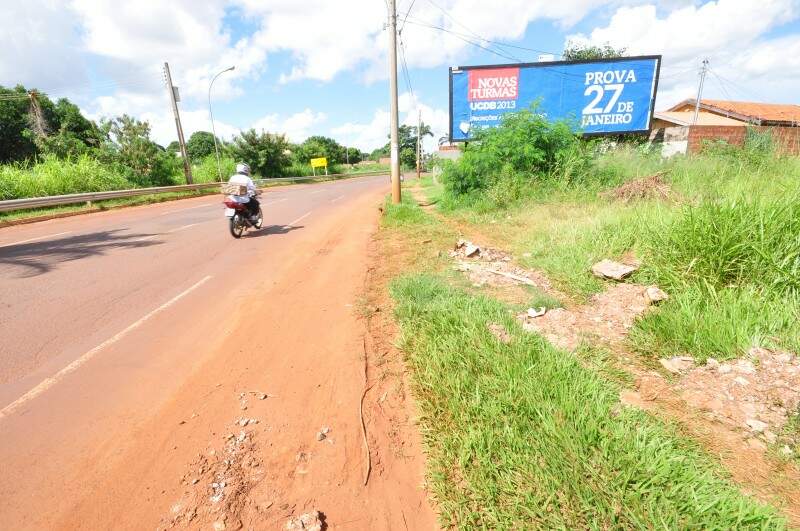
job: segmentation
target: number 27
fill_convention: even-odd
[[[604,86],[596,85],[592,85],[586,88],[584,95],[588,96],[594,93],[596,94],[593,100],[583,109],[583,114],[590,114],[609,113],[620,97],[624,88],[624,84],[609,84]],[[603,110],[595,106],[603,99],[606,90],[613,90],[614,93]]]

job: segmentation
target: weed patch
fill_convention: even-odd
[[[435,277],[421,275],[397,279],[391,287],[402,332],[402,346],[413,369],[413,383],[420,406],[423,435],[428,450],[430,485],[438,501],[443,525],[464,528],[701,528],[705,529],[782,528],[785,524],[775,511],[742,495],[695,445],[676,435],[673,429],[638,410],[618,407],[617,389],[571,356],[552,348],[540,336],[522,333],[505,305],[453,289]],[[486,323],[501,323],[512,337],[508,343],[497,341]]]

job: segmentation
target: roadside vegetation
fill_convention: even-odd
[[[657,284],[668,291],[672,297],[660,310],[639,321],[633,335],[640,350],[662,356],[691,352],[697,359],[738,357],[753,345],[800,351],[800,330],[796,325],[800,309],[800,159],[777,154],[767,134],[751,133],[745,146],[709,145],[703,154],[665,160],[645,145],[610,146],[599,141],[583,141],[565,131],[566,124],[548,124],[534,115],[522,114],[508,121],[506,127],[487,133],[484,142],[468,148],[460,161],[443,165],[442,185],[429,190],[441,209],[458,219],[479,226],[511,216],[496,232],[522,257],[521,264],[545,271],[564,291],[580,300],[601,290],[603,283],[587,273],[592,264],[604,258],[619,258],[630,252],[643,263],[633,280]],[[527,153],[511,158],[495,145],[514,147],[514,142],[527,144]],[[614,189],[637,179],[631,197],[614,197]]]
[[[94,121],[83,116],[78,107],[66,99],[51,100],[44,94],[18,86],[14,88],[0,87],[0,200],[86,192],[186,184],[177,141],[163,147],[151,139],[150,124],[126,115]],[[222,178],[226,179],[233,173],[236,160],[247,162],[259,178],[309,176],[315,173],[308,162],[313,158],[324,157],[328,158],[328,173],[355,174],[386,169],[375,159],[370,163],[369,155],[356,148],[343,146],[330,137],[313,136],[298,144],[291,143],[283,134],[250,129],[243,131],[230,141],[217,138]],[[210,132],[197,131],[186,142],[195,183],[213,182],[220,179],[215,150],[215,138]],[[416,128],[405,132],[416,139]]]
[[[711,357],[721,360],[745,357],[752,346],[800,352],[800,180],[800,160],[776,152],[768,134],[750,132],[745,146],[708,145],[702,154],[665,160],[645,143],[586,140],[573,134],[569,123],[547,123],[532,110],[509,117],[501,128],[482,133],[457,162],[442,162],[440,175],[423,179],[420,190],[438,214],[427,212],[406,196],[403,205],[386,204],[383,227],[401,239],[394,248],[415,248],[420,240],[452,243],[458,227],[512,253],[520,266],[544,273],[566,300],[548,300],[532,292],[533,306],[580,305],[609,286],[588,273],[592,264],[604,258],[641,262],[632,282],[658,285],[670,295],[668,300],[636,320],[626,342],[644,366],[653,366],[656,359],[690,355],[700,364]],[[390,287],[415,396],[428,458],[428,479],[446,528],[659,528],[766,529],[786,527],[780,500],[772,507],[745,495],[718,459],[676,422],[620,403],[620,391],[631,386],[634,379],[602,345],[585,344],[573,354],[558,350],[537,334],[524,331],[515,317],[522,308],[494,297],[492,290],[468,282],[441,252],[437,261],[422,249]],[[797,442],[797,411],[783,428]],[[488,325],[500,325],[507,335],[500,338]]]

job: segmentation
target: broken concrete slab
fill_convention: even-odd
[[[650,286],[645,289],[644,294],[643,294],[648,304],[652,305],[664,301],[668,299],[668,295],[662,290],[655,286]]]
[[[674,374],[680,374],[691,369],[694,365],[694,358],[687,356],[680,356],[667,359],[659,359],[660,364],[668,371]]]
[[[617,262],[607,259],[605,259],[592,266],[591,270],[594,275],[600,278],[610,279],[620,281],[631,275],[638,267]]]

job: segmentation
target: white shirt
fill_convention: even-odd
[[[228,183],[235,184],[246,185],[247,187],[248,194],[243,196],[237,195],[231,195],[235,202],[244,203],[248,202],[250,198],[256,195],[257,189],[252,179],[246,175],[237,173],[231,176]]]

